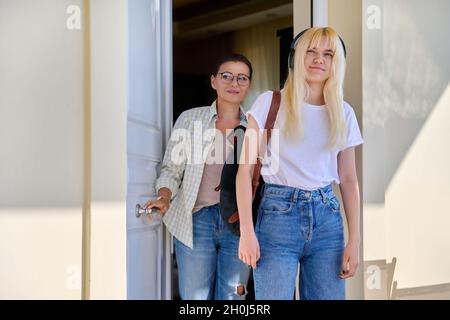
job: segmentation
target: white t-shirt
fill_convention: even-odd
[[[326,106],[319,106],[303,103],[302,110],[304,137],[296,141],[284,138],[282,130],[277,133],[273,132],[265,159],[272,164],[263,163],[261,173],[266,183],[279,184],[309,190],[313,190],[324,187],[332,183],[340,183],[338,172],[337,157],[339,152],[347,148],[359,145],[363,143],[361,134],[354,111],[348,103],[344,101],[344,109],[347,133],[346,148],[339,147],[329,148],[327,146],[329,139],[329,124]],[[268,112],[271,104],[273,92],[269,91],[259,96],[247,114],[252,116],[257,122],[260,129],[264,128]],[[273,129],[279,129],[281,107]],[[273,140],[279,138],[279,147],[272,148]],[[267,157],[268,152],[272,157]]]

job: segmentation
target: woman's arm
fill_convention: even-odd
[[[169,139],[162,164],[159,178],[157,179],[155,188],[159,191],[162,188],[167,188],[172,191],[171,197],[173,198],[177,193],[181,184],[185,169],[187,160],[186,152],[174,152],[174,148],[177,147],[177,150],[182,150],[184,149],[179,147],[185,142],[181,139],[186,139],[185,134],[185,130],[187,130],[185,121],[186,117],[186,112],[183,112],[177,120],[172,130],[170,139]],[[179,131],[183,129],[183,132]]]
[[[344,252],[341,277],[342,279],[353,277],[356,272],[359,262],[360,234],[360,198],[358,181],[356,172],[355,157],[355,148],[351,147],[340,152],[338,156],[338,169],[340,181],[340,189],[343,201],[348,227],[349,237],[347,245]]]
[[[174,152],[174,148],[181,149],[180,147],[184,140],[180,141],[180,137],[184,137],[185,132],[180,132],[180,130],[186,130],[186,112],[183,112],[178,118],[172,130],[171,136],[166,147],[164,158],[161,166],[160,175],[156,182],[155,187],[160,200],[148,201],[144,206],[144,208],[158,208],[160,215],[164,215],[169,208],[171,199],[174,198],[178,191],[182,182],[187,161],[187,157],[185,152]],[[172,158],[176,155],[176,159]]]
[[[254,230],[252,214],[252,177],[257,157],[258,151],[255,147],[260,145],[260,134],[258,125],[255,119],[250,115],[248,120],[248,124],[242,147],[239,163],[239,169],[236,178],[236,190],[237,202],[240,219],[240,229],[239,258],[246,264],[256,268],[256,263],[260,258],[259,246]],[[260,148],[260,154],[262,154],[262,148]]]

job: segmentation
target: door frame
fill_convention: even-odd
[[[161,42],[163,55],[162,58],[162,82],[163,88],[162,102],[164,106],[162,111],[161,117],[162,131],[163,135],[162,154],[163,155],[172,130],[173,120],[173,44],[172,27],[173,23],[172,12],[172,0],[161,0],[161,21],[163,21],[161,27]],[[163,247],[163,275],[162,273],[163,289],[162,296],[167,300],[173,299],[172,285],[173,269],[173,240],[171,235],[163,223],[164,240]]]
[[[84,63],[85,79],[85,164],[82,245],[82,299],[127,299],[127,210],[127,162],[128,54],[128,0],[83,0]],[[164,90],[160,101],[164,106],[159,119],[163,136],[163,153],[171,132],[173,115],[172,78],[172,1],[159,0],[161,17],[161,43],[163,47],[163,67],[160,80]],[[162,299],[172,299],[172,241],[171,236],[163,224],[163,250],[161,288]],[[108,166],[104,166],[105,160]]]

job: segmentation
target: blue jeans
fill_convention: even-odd
[[[180,297],[184,300],[244,300],[247,292],[246,288],[250,270],[238,257],[239,237],[233,234],[224,223],[220,214],[219,204],[201,209],[193,214],[193,249],[191,249],[175,238],[176,257],[178,269]]]
[[[300,262],[300,299],[320,299],[345,300],[345,280],[338,278],[342,268],[342,258],[344,247],[344,239],[343,222],[340,210],[340,205],[330,185],[326,187],[312,191],[274,184],[265,184],[259,209],[256,227],[256,234],[259,241],[261,256],[254,271],[255,291],[256,300],[292,300],[294,295],[296,275]]]

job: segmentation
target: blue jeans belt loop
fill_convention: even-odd
[[[326,203],[328,200],[328,198],[326,194],[323,190],[324,189],[320,188],[319,191],[321,195],[323,203]]]

